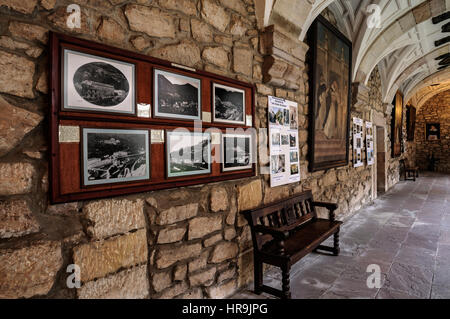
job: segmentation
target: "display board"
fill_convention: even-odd
[[[51,59],[50,69],[51,111],[50,121],[51,149],[50,171],[51,189],[51,202],[56,203],[105,197],[256,176],[255,151],[256,136],[252,130],[254,123],[254,86],[250,84],[182,66],[166,61],[84,40],[52,33],[50,37]]]
[[[298,132],[298,104],[294,102],[279,98],[269,96],[269,107],[268,112],[269,134],[270,166],[270,180],[271,187],[275,187],[300,181],[300,174]]]
[[[353,118],[353,161],[354,167],[360,167],[364,165],[363,162],[362,156],[363,136],[363,120],[358,118]]]
[[[367,160],[367,164],[370,166],[374,164],[375,163],[374,152],[374,145],[373,130],[373,126],[372,122],[366,122],[366,146]]]

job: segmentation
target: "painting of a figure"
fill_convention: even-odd
[[[334,167],[348,165],[348,148],[350,93],[351,55],[351,43],[337,30],[320,16],[312,28],[310,35],[313,62],[312,77],[312,106],[311,129],[312,143],[310,157],[310,171],[317,171]]]
[[[397,91],[394,101],[394,107],[392,113],[392,125],[391,129],[392,133],[392,157],[397,157],[401,155],[402,151],[401,147],[402,145],[402,131],[403,109],[403,97],[401,93]]]

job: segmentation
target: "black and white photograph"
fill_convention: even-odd
[[[284,126],[290,126],[290,114],[289,116],[290,111],[287,109],[285,109],[284,112]]]
[[[281,135],[278,131],[278,133],[272,133],[272,146],[280,146],[281,144]]]
[[[201,80],[199,79],[161,70],[155,70],[154,75],[154,100],[155,110],[154,112],[156,117],[171,118],[182,120],[201,120]]]
[[[213,83],[213,107],[214,121],[235,124],[245,124],[245,91],[243,90],[215,83]]]
[[[211,134],[207,133],[180,131],[167,131],[167,167],[168,177],[177,177],[193,175],[206,174],[211,173]]]
[[[280,155],[272,155],[271,158],[271,168],[272,174],[278,174],[285,173],[286,171],[286,167],[285,169],[286,163],[286,159],[284,154]]]
[[[135,65],[124,62],[91,55],[66,49],[64,53],[63,84],[64,93],[63,106],[63,110],[79,110],[97,112],[135,114]]]
[[[88,186],[101,184],[125,182],[149,179],[149,137],[148,130],[132,130],[83,128],[83,155],[84,185]]]
[[[251,169],[253,164],[252,157],[252,136],[247,134],[222,134],[222,171],[231,171],[247,169]]]
[[[289,135],[282,134],[281,137],[281,145],[285,146],[286,145],[290,145],[289,136]]]

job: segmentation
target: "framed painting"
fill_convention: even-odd
[[[83,180],[85,186],[145,180],[150,179],[149,150],[149,130],[143,130],[105,129],[89,128],[83,128],[82,133],[83,137],[82,146]]]
[[[318,171],[347,165],[349,157],[349,132],[351,88],[352,45],[349,40],[326,20],[319,16],[314,23],[309,33],[310,51],[310,58],[312,63],[311,74],[310,107],[311,111],[310,122],[310,162],[310,171]]]
[[[156,69],[154,73],[154,101],[155,109],[154,111],[155,117],[176,119],[181,120],[201,120],[201,79],[187,76],[176,73]]]
[[[399,157],[402,152],[402,140],[403,136],[402,132],[403,112],[403,95],[399,92],[397,92],[393,102],[394,106],[392,113],[391,135],[392,151],[392,157]]]
[[[429,141],[436,141],[440,140],[440,123],[426,123],[426,140]]]
[[[406,122],[407,128],[407,140],[410,141],[414,141],[416,118],[416,108],[410,105],[408,107],[407,105],[406,118],[407,124]]]
[[[136,92],[135,73],[135,65],[130,63],[106,58],[67,49],[64,49],[63,57],[64,61],[64,65],[62,71],[62,79],[64,94],[62,109],[66,111],[84,111],[114,113],[135,114],[135,96]]]

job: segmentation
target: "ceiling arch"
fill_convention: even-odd
[[[439,61],[435,60],[437,53],[448,52],[448,44],[442,43],[439,47],[435,47],[435,42],[447,36],[443,33],[443,26],[450,21],[445,19],[433,23],[432,19],[450,10],[450,0],[255,0],[259,26],[263,27],[273,24],[277,24],[303,42],[309,28],[318,15],[327,8],[334,14],[339,28],[353,42],[353,82],[367,83],[374,68],[378,66],[381,75],[383,99],[388,104],[397,89],[404,90],[411,90],[422,81],[439,70]],[[374,17],[379,12],[379,26],[373,23]]]

